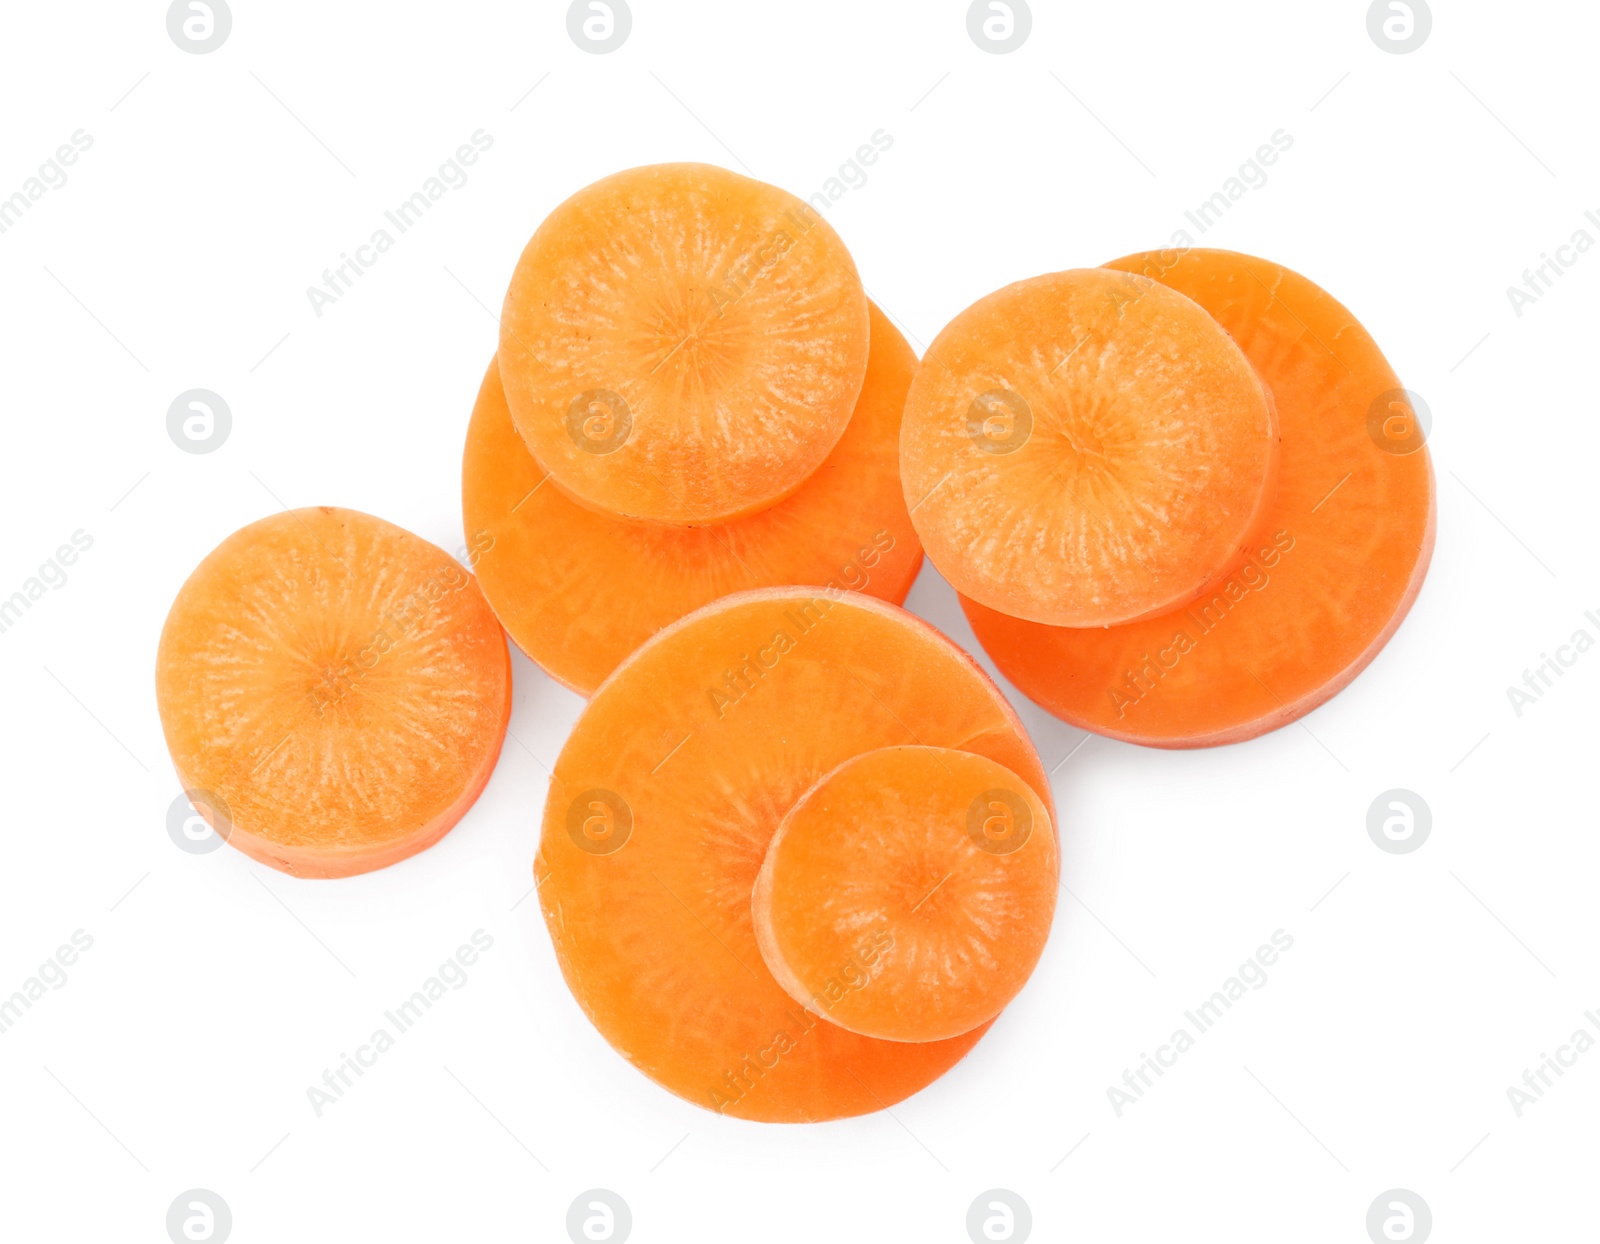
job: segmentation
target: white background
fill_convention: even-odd
[[[1427,1200],[1437,1241],[1592,1238],[1600,1050],[1585,1056],[1519,1119],[1505,1091],[1600,1009],[1594,756],[1600,653],[1590,653],[1519,719],[1505,692],[1595,610],[1597,250],[1518,318],[1505,290],[1600,210],[1592,68],[1600,11],[1588,4],[1436,3],[1431,39],[1415,54],[1387,55],[1367,37],[1365,1],[1036,5],[1031,39],[1010,56],[975,47],[960,2],[672,3],[636,0],[626,46],[596,57],[568,39],[564,3],[345,4],[235,0],[231,38],[208,56],[175,48],[160,3],[7,4],[0,33],[0,196],[13,192],[79,128],[94,145],[0,240],[0,597],[12,593],[79,528],[94,546],[0,641],[7,816],[0,880],[0,996],[11,993],[78,928],[94,945],[0,1042],[0,1234],[15,1240],[164,1241],[166,1207],[186,1188],[214,1189],[233,1209],[235,1241],[564,1240],[567,1205],[591,1186],[627,1199],[637,1241],[963,1241],[972,1198],[1000,1186],[1028,1201],[1039,1240],[1365,1240],[1368,1204],[1396,1186]],[[667,160],[715,161],[809,196],[881,128],[894,144],[830,213],[876,297],[921,349],[957,310],[1010,280],[1158,246],[1277,129],[1294,146],[1203,241],[1287,262],[1347,302],[1432,409],[1440,536],[1427,586],[1395,640],[1354,685],[1302,723],[1246,745],[1176,754],[1087,738],[1013,695],[1056,782],[1068,885],[1037,976],[967,1060],[893,1112],[821,1126],[776,1128],[720,1118],[666,1094],[618,1058],[584,1019],[560,979],[529,876],[546,776],[582,704],[517,656],[513,737],[481,802],[440,845],[394,869],[342,882],[295,881],[232,852],[184,854],[164,828],[177,791],[155,712],[152,671],[160,624],[187,572],[226,533],[285,506],[338,503],[383,515],[452,550],[461,542],[458,453],[513,261],[541,217],[576,188],[622,167]],[[305,1091],[478,928],[495,944],[447,999],[319,1120]],[[1116,1117],[1105,1092],[1280,927],[1295,947],[1138,1105]],[[320,319],[304,292],[480,128],[494,141],[469,176]],[[171,399],[195,386],[221,393],[235,419],[228,443],[204,457],[179,452],[164,428]],[[1366,834],[1368,804],[1398,786],[1432,806],[1432,837],[1412,855],[1384,854]],[[971,647],[951,590],[928,569],[909,604]]]

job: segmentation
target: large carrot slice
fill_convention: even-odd
[[[512,639],[547,673],[588,696],[625,656],[661,627],[725,594],[766,586],[809,584],[862,591],[898,604],[903,601],[921,564],[921,547],[906,511],[899,480],[898,438],[901,412],[916,360],[905,340],[876,307],[872,307],[870,365],[851,424],[823,465],[788,498],[758,513],[712,526],[692,528],[610,518],[579,505],[551,485],[516,433],[494,365],[483,382],[469,427],[463,465],[463,514],[480,584]]]
[[[753,923],[764,962],[788,994],[814,1012],[853,1032],[894,1041],[925,1042],[958,1036],[994,1019],[1026,982],[1045,946],[1058,887],[1058,850],[1049,812],[1025,780],[982,755],[944,748],[902,746],[871,751],[847,761],[818,781],[785,816],[767,851],[753,894]]]
[[[609,514],[683,524],[711,522],[753,512],[791,493],[823,462],[848,424],[868,363],[867,300],[853,261],[836,233],[814,209],[787,192],[706,164],[664,164],[620,172],[577,192],[542,222],[517,265],[505,303],[498,361],[517,430],[557,485],[585,504]]]
[[[1183,295],[1143,276],[1097,269],[1062,272],[1019,282],[981,299],[950,322],[927,351],[911,387],[902,428],[902,479],[914,522],[931,560],[960,592],[1012,616],[1055,625],[1100,626],[1151,616],[1187,604],[1213,585],[1255,539],[1276,489],[1276,422],[1268,396],[1244,355],[1210,316]]]
[[[1003,672],[1028,696],[1072,724],[1129,741],[1171,747],[1219,744],[1250,738],[1297,719],[1331,698],[1364,668],[1394,633],[1420,590],[1435,540],[1435,489],[1429,454],[1418,435],[1394,435],[1407,407],[1400,383],[1376,344],[1345,307],[1307,279],[1277,264],[1227,251],[1130,255],[1113,266],[1148,274],[1199,302],[1234,337],[1275,395],[1283,435],[1279,490],[1263,536],[1216,590],[1177,613],[1105,630],[1051,628],[1010,618],[969,600],[963,602],[977,636]]]
[[[511,686],[509,655],[503,633],[472,577],[441,549],[383,520],[351,510],[323,507],[286,512],[256,522],[231,535],[202,561],[180,590],[163,628],[157,660],[157,700],[167,744],[183,787],[209,795],[200,810],[227,841],[263,863],[302,877],[340,877],[384,867],[431,846],[461,818],[487,783],[508,726]]]
[[[784,814],[815,781],[850,757],[885,746],[920,742],[980,753],[1008,767],[1048,803],[1047,777],[1013,710],[975,664],[945,637],[901,609],[858,594],[780,587],[725,597],[664,629],[624,661],[589,701],[555,766],[535,868],[542,906],[564,976],[583,1010],[618,1051],[664,1087],[705,1108],[760,1121],[812,1121],[858,1114],[889,1106],[931,1082],[972,1047],[982,1029],[945,1041],[906,1045],[862,1037],[819,1018],[791,1000],[763,964],[752,925],[751,893],[767,847]]]

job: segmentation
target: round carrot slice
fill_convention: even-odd
[[[1056,273],[1013,284],[978,301],[955,318],[931,345],[911,385],[901,433],[903,483],[911,514],[929,557],[959,592],[1016,617],[1063,626],[1105,626],[1167,611],[1197,598],[1233,565],[1253,541],[1276,489],[1277,430],[1271,402],[1245,356],[1211,317],[1183,295],[1142,276],[1096,269]]]
[[[920,743],[978,752],[1010,768],[1048,805],[1047,779],[1014,711],[971,659],[936,630],[896,607],[862,595],[790,587],[728,596],[665,628],[622,663],[588,703],[555,765],[534,873],[563,976],[583,1010],[615,1049],[658,1083],[696,1104],[741,1118],[813,1122],[887,1107],[927,1085],[968,1051],[983,1031],[914,1046],[880,1041],[842,1029],[793,1002],[764,965],[753,930],[751,899],[757,873],[782,816],[815,781],[850,757],[885,746]]]
[[[816,210],[785,191],[707,164],[664,164],[620,172],[581,190],[551,212],[522,253],[506,297],[499,348],[500,368],[515,425],[538,461],[570,496],[606,514],[680,524],[704,524],[756,511],[791,493],[825,460],[850,420],[867,366],[869,329],[866,296],[848,250]]]
[[[157,698],[166,741],[182,785],[219,836],[263,863],[301,877],[342,877],[387,866],[433,845],[465,814],[489,780],[508,724],[511,687],[509,655],[503,634],[471,575],[440,549],[389,522],[348,509],[321,507],[286,512],[255,522],[227,538],[200,563],[179,592],[162,631],[157,661]]]
[[[917,360],[898,330],[873,306],[870,363],[851,425],[822,466],[792,496],[758,513],[713,526],[691,528],[610,518],[577,504],[551,485],[514,430],[498,371],[490,364],[469,427],[463,465],[463,513],[480,585],[513,640],[543,669],[579,693],[588,696],[624,657],[663,626],[732,591],[803,583],[865,592],[897,604],[903,601],[921,565],[921,547],[906,511],[899,480],[898,437],[901,409]]]
[[[817,782],[788,812],[770,843],[752,897],[757,942],[769,970],[790,996],[813,1012],[852,1032],[893,1041],[922,1042],[953,1038],[993,1019],[1023,986],[1041,955],[1051,924],[1058,882],[1058,851],[1049,813],[1025,780],[988,757],[946,748],[903,746],[870,751],[845,762]]]
[[[1167,616],[1099,631],[1054,628],[1009,618],[971,600],[963,602],[977,637],[1006,676],[1025,694],[1071,724],[1128,741],[1168,747],[1204,746],[1249,739],[1297,719],[1328,700],[1363,670],[1393,634],[1419,592],[1434,547],[1435,489],[1429,454],[1409,413],[1408,397],[1376,344],[1346,308],[1312,282],[1279,265],[1229,251],[1137,254],[1115,263],[1169,284],[1206,308],[1237,341],[1274,394],[1282,429],[1281,483],[1263,535],[1214,592]]]

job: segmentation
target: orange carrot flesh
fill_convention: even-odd
[[[163,628],[157,659],[157,699],[168,748],[185,790],[207,792],[209,807],[199,809],[228,842],[263,863],[301,877],[342,877],[387,866],[431,846],[455,824],[482,792],[498,756],[510,713],[511,666],[504,635],[471,575],[440,549],[388,522],[352,510],[318,507],[277,514],[235,532],[203,560],[180,590]]]
[[[1130,255],[1113,266],[1159,279],[1203,306],[1239,344],[1275,397],[1282,434],[1278,494],[1262,536],[1218,588],[1179,612],[1101,631],[1050,627],[1013,619],[971,600],[962,600],[977,637],[1005,675],[1025,694],[1069,723],[1120,739],[1164,747],[1206,746],[1251,738],[1301,717],[1332,697],[1366,666],[1394,633],[1419,592],[1431,556],[1435,530],[1435,486],[1428,450],[1417,439],[1384,435],[1404,403],[1400,382],[1371,337],[1342,305],[1309,280],[1279,265],[1229,251]]]
[[[564,976],[579,1005],[618,1052],[670,1091],[711,1110],[761,1121],[816,1121],[882,1110],[927,1085],[971,1049],[983,1029],[944,1041],[906,1045],[857,1035],[814,1015],[789,997],[764,965],[753,929],[751,895],[769,843],[786,811],[823,775],[859,753],[909,742],[956,748],[986,756],[1015,772],[1048,807],[1048,781],[1014,711],[973,662],[945,637],[903,610],[859,594],[779,587],[729,596],[664,629],[622,663],[587,705],[555,766],[535,868],[541,904]]]
[[[1016,283],[982,299],[957,316],[931,345],[912,383],[901,433],[903,483],[911,514],[929,557],[959,592],[1014,617],[1061,626],[1105,626],[1167,612],[1200,596],[1253,544],[1276,490],[1277,428],[1269,397],[1245,356],[1212,317],[1183,294],[1142,276],[1097,269],[1057,273]]]
[[[794,491],[827,457],[849,422],[868,365],[868,304],[856,268],[840,238],[812,207],[787,192],[706,164],[663,164],[616,173],[572,195],[541,224],[518,263],[505,302],[498,359],[512,418],[534,457],[570,497],[608,515],[691,525],[729,519],[760,510]]]
[[[1048,810],[1024,780],[988,757],[946,748],[901,745],[858,755],[820,779],[786,814],[766,853],[751,902],[756,935],[765,964],[790,996],[815,1013],[852,1032],[892,1041],[923,1042],[952,1038],[993,1020],[1023,986],[1042,952],[1055,908],[1059,856]]]
[[[692,528],[610,518],[577,504],[552,485],[515,432],[496,368],[485,377],[469,427],[463,463],[463,516],[479,582],[512,640],[548,673],[581,694],[588,696],[625,656],[662,627],[725,594],[767,586],[807,584],[865,592],[897,604],[903,601],[921,565],[921,547],[907,512],[899,481],[898,437],[901,412],[916,360],[899,331],[873,306],[870,362],[851,423],[823,465],[788,498],[755,514],[714,525]]]

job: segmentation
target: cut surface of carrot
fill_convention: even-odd
[[[184,790],[205,793],[195,804],[222,838],[263,863],[301,877],[342,877],[387,866],[431,846],[459,820],[483,790],[498,756],[510,712],[511,672],[505,637],[471,575],[440,549],[391,523],[353,510],[319,506],[283,513],[252,523],[226,539],[202,561],[180,590],[162,631],[157,660],[157,701],[167,744]]]
[[[1053,915],[1058,881],[1058,849],[1049,813],[1025,780],[986,756],[945,748],[900,745],[858,755],[824,776],[787,812],[767,850],[751,903],[757,941],[768,969],[791,997],[815,1013],[852,1032],[892,1041],[925,1042],[956,1037],[994,1019],[1023,986],[1042,953]]]
[[[1276,489],[1277,429],[1270,399],[1245,356],[1213,318],[1181,294],[1141,275],[1094,269],[1056,273],[1018,282],[980,300],[959,314],[934,340],[913,379],[901,432],[903,485],[912,516],[930,559],[959,592],[1016,617],[1062,626],[1104,626],[1165,612],[1195,599],[1218,580],[1255,538]]]
[[[1228,251],[1193,250],[1133,255],[1114,265],[1167,283],[1204,307],[1235,338],[1274,395],[1282,430],[1280,483],[1264,534],[1215,591],[1168,615],[1099,631],[1049,627],[1005,616],[973,600],[962,600],[977,637],[1005,675],[1025,694],[1073,725],[1129,741],[1167,747],[1204,746],[1248,739],[1297,719],[1328,700],[1365,668],[1398,627],[1420,590],[1435,540],[1435,485],[1428,451],[1415,431],[1397,436],[1407,417],[1407,396],[1377,345],[1347,309],[1309,280],[1277,264]]]
[[[505,302],[498,358],[512,417],[531,452],[561,489],[604,514],[690,525],[732,518],[761,509],[794,491],[826,458],[848,424],[866,372],[869,334],[867,300],[853,261],[837,234],[810,205],[778,188],[705,164],[665,164],[627,170],[596,182],[560,204],[538,228],[516,267]]]
[[[825,462],[790,496],[766,510],[720,524],[694,528],[610,518],[578,504],[550,484],[513,427],[498,371],[490,365],[469,425],[463,463],[463,518],[480,585],[513,640],[552,676],[586,697],[636,647],[665,625],[726,594],[767,586],[807,584],[869,593],[897,604],[903,601],[921,565],[921,547],[906,511],[899,480],[898,435],[901,412],[916,360],[908,344],[888,320],[873,306],[870,365],[851,423]]]
[[[765,968],[753,930],[751,900],[756,877],[781,818],[819,777],[861,752],[908,742],[953,747],[990,757],[1017,774],[1048,807],[1048,781],[1014,711],[970,658],[931,627],[896,607],[859,594],[779,587],[725,597],[664,629],[621,664],[586,706],[555,766],[534,870],[541,904],[564,977],[582,1009],[615,1049],[659,1084],[702,1107],[757,1121],[817,1121],[880,1110],[921,1089],[966,1054],[983,1030],[920,1045],[884,1042],[839,1028],[795,1003]]]

